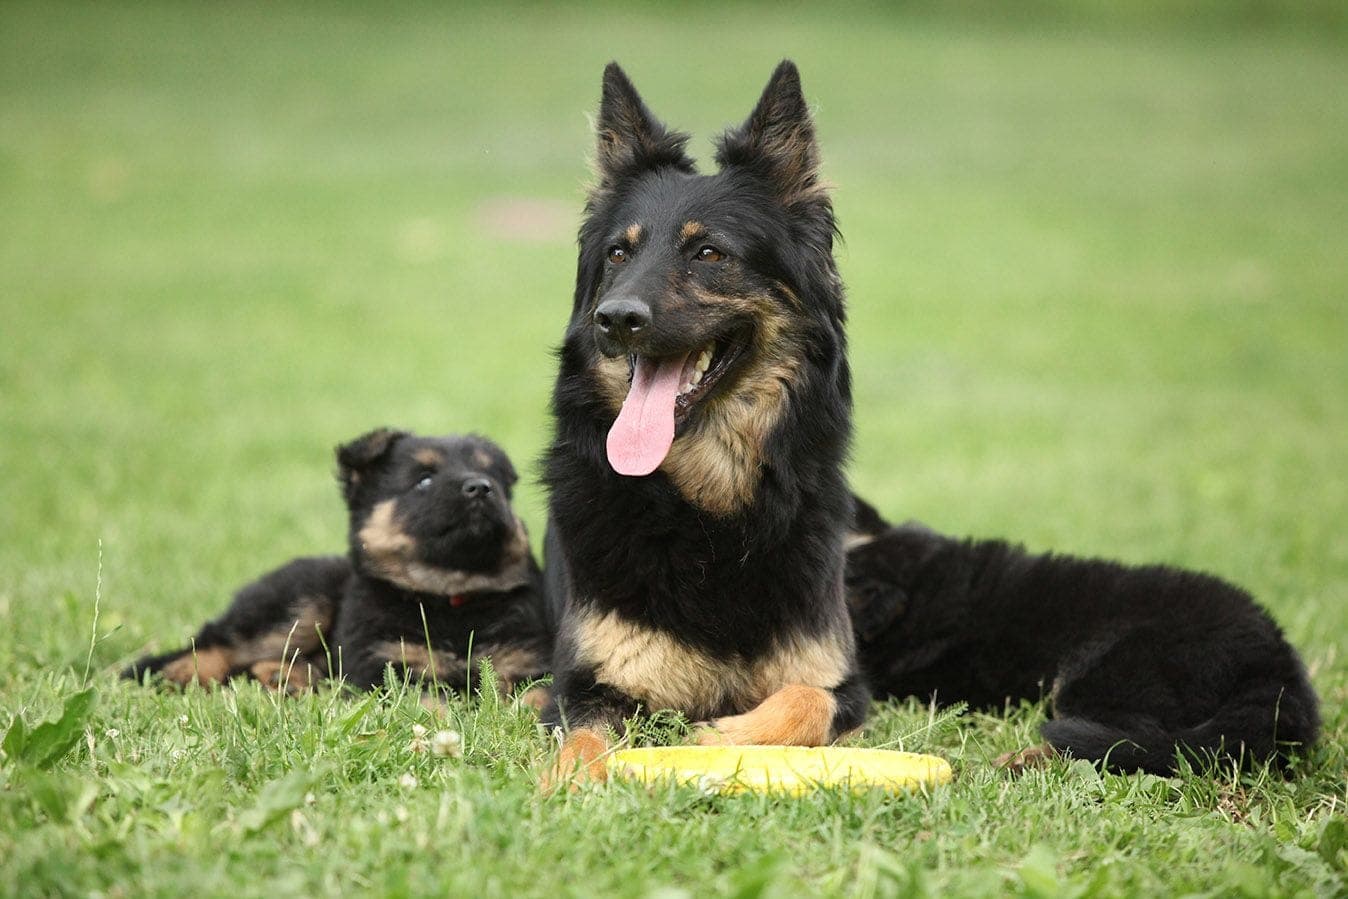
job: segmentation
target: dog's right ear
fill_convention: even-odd
[[[652,116],[621,67],[615,62],[610,62],[604,70],[601,103],[596,125],[597,144],[595,162],[597,181],[596,194],[602,195],[612,191],[626,179],[643,172],[663,167],[673,167],[690,172],[694,170],[694,161],[684,151],[689,135],[669,130]]]
[[[349,503],[371,466],[383,459],[399,439],[409,436],[407,432],[380,427],[336,448],[336,456],[338,464],[338,479],[341,484],[344,498]]]

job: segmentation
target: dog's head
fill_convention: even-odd
[[[510,506],[511,490],[518,477],[507,455],[493,443],[478,436],[420,437],[401,431],[379,428],[337,448],[338,476],[350,515],[350,543],[353,561],[364,574],[386,579],[407,589],[440,593],[459,593],[519,566],[529,555],[526,532]]]
[[[832,256],[835,224],[826,186],[820,178],[814,130],[795,65],[781,62],[748,119],[719,138],[715,174],[700,174],[684,151],[687,135],[669,131],[653,117],[616,63],[606,68],[597,127],[596,182],[588,201],[581,239],[577,286],[565,352],[582,357],[613,421],[607,442],[608,462],[619,475],[644,476],[663,466],[678,484],[681,469],[726,469],[719,488],[700,492],[702,506],[725,512],[753,486],[739,482],[757,473],[756,447],[777,423],[792,391],[811,378],[829,380],[842,403],[849,397],[842,334],[842,291]]]

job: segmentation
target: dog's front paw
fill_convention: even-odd
[[[1056,751],[1051,745],[1047,744],[1030,747],[1017,751],[1005,753],[997,758],[994,762],[994,766],[1018,774],[1022,773],[1032,768],[1045,768],[1057,755]]]
[[[709,746],[716,746],[733,745],[733,741],[727,733],[720,729],[721,719],[713,721],[697,722],[690,727],[693,741],[696,745]]]
[[[540,780],[540,793],[548,796],[562,788],[575,792],[588,783],[604,783],[607,779],[606,757],[609,751],[608,740],[601,734],[593,730],[579,729],[568,734],[561,746],[556,762],[544,772]]]

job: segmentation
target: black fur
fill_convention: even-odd
[[[555,665],[556,702],[546,717],[554,723],[611,727],[646,703],[596,679],[596,667],[577,656],[575,627],[581,617],[610,615],[649,630],[700,656],[747,666],[798,639],[846,631],[847,668],[856,675],[842,592],[842,537],[850,516],[850,499],[840,469],[850,437],[851,398],[844,332],[843,295],[831,252],[835,230],[831,204],[816,180],[813,131],[793,64],[779,66],[748,122],[721,138],[717,173],[700,175],[683,149],[687,138],[655,121],[621,70],[612,63],[605,72],[599,120],[598,179],[581,228],[576,289],[553,398],[555,437],[545,459],[544,479],[551,492],[547,551],[551,600],[561,621]],[[606,456],[606,438],[617,412],[595,373],[605,358],[682,354],[715,339],[738,339],[747,341],[740,362],[679,424],[672,454],[705,435],[770,359],[785,358],[793,367],[780,413],[762,443],[760,476],[734,509],[710,509],[682,492],[663,466],[649,476],[617,475]],[[612,297],[632,297],[651,307],[652,321],[637,336],[615,341],[596,327],[597,306]],[[832,686],[839,704],[835,732],[860,725],[868,696],[859,678],[851,676]],[[765,337],[766,319],[735,304],[759,297],[767,314],[788,322],[794,339],[773,346]],[[748,711],[744,696],[680,709],[689,715],[714,717]],[[684,242],[680,228],[689,221],[705,226],[701,237]],[[631,243],[625,229],[639,224],[642,240]],[[706,265],[698,254],[709,246],[719,258]]]
[[[550,631],[545,622],[540,573],[508,500],[517,476],[504,452],[479,436],[427,438],[381,428],[337,448],[338,474],[349,517],[349,555],[293,560],[241,589],[223,615],[205,625],[186,648],[137,660],[123,674],[138,679],[151,672],[178,683],[218,681],[237,676],[252,676],[294,691],[332,672],[362,690],[382,685],[389,666],[401,677],[463,690],[470,679],[469,659],[491,658],[505,685],[539,677],[545,672],[551,652]]]
[[[1113,770],[1173,773],[1179,752],[1199,766],[1219,757],[1251,762],[1286,758],[1289,751],[1303,751],[1315,741],[1319,725],[1316,698],[1300,659],[1272,620],[1245,591],[1209,575],[1160,566],[1127,566],[1110,561],[1032,554],[1005,542],[952,539],[913,523],[890,528],[870,506],[858,499],[852,549],[848,552],[847,585],[862,663],[878,695],[933,697],[940,703],[966,702],[975,707],[1002,708],[1005,702],[1050,696],[1051,718],[1041,730],[1050,746],[1076,757],[1106,762]]]

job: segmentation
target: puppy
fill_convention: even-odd
[[[940,703],[966,702],[975,707],[1000,708],[1005,702],[1049,696],[1051,718],[1041,729],[1047,744],[998,760],[1017,767],[1058,752],[1103,763],[1113,770],[1172,774],[1181,755],[1197,766],[1219,759],[1286,762],[1291,751],[1304,752],[1316,739],[1319,726],[1317,700],[1300,659],[1276,625],[1245,591],[1209,575],[1160,566],[1127,566],[1110,561],[1034,554],[999,540],[961,540],[942,536],[914,522],[891,528],[867,502],[857,499],[847,558],[847,592],[863,666],[877,695],[933,697]]]
[[[136,680],[151,672],[177,685],[217,683],[238,676],[252,677],[274,687],[296,692],[331,674],[362,690],[383,685],[388,668],[400,679],[459,690],[468,688],[474,662],[488,658],[504,688],[542,676],[548,669],[552,643],[542,600],[540,571],[531,554],[525,529],[510,507],[511,489],[518,477],[503,450],[479,436],[420,437],[401,431],[377,429],[336,449],[340,485],[349,513],[348,555],[295,559],[241,589],[223,615],[205,625],[186,648],[140,659],[123,673]]]

